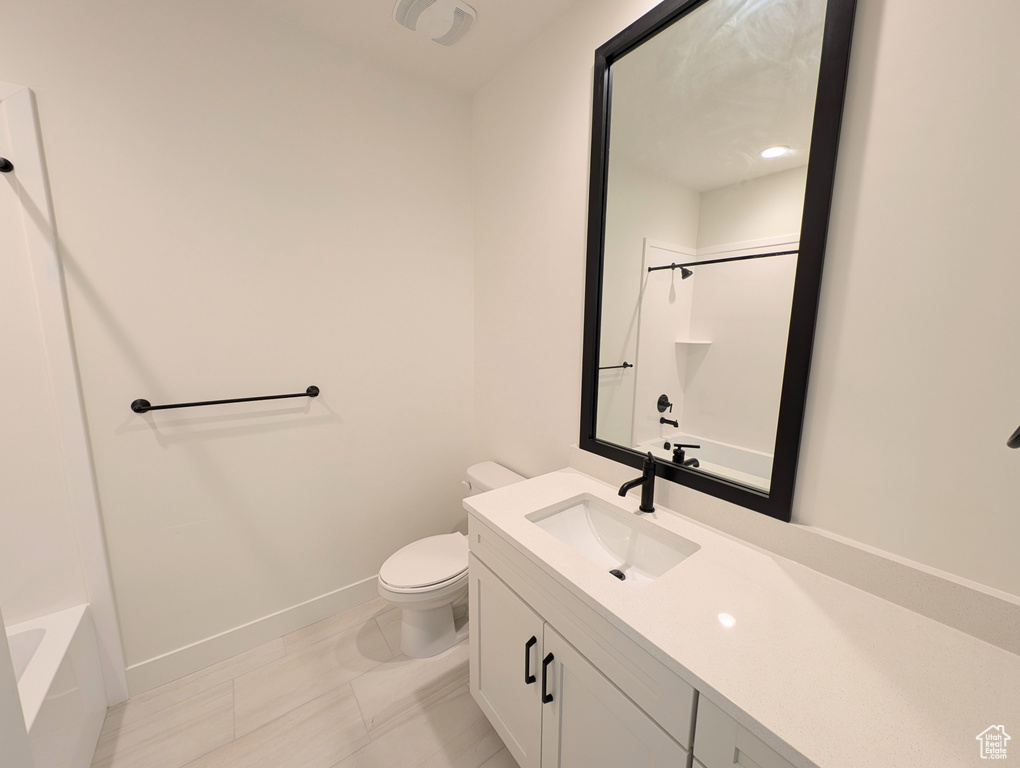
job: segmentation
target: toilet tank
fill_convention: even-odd
[[[488,461],[472,465],[467,470],[467,479],[464,484],[468,487],[469,495],[474,495],[525,480],[526,478],[495,462]]]

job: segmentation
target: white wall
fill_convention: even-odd
[[[529,48],[475,95],[473,106],[473,158],[475,230],[475,334],[476,451],[529,476],[567,465],[568,445],[578,441],[582,308],[593,59],[595,48],[656,4],[655,0],[589,0],[575,5]]]
[[[797,257],[787,255],[697,268],[689,280],[694,281],[690,325],[692,338],[710,340],[710,346],[690,348],[687,354],[684,409],[681,424],[684,432],[770,455],[774,452]],[[699,253],[699,259],[724,258],[728,253],[712,254]]]
[[[1020,56],[1013,33],[1020,27],[1020,5],[1010,0],[994,0],[962,9],[948,2],[865,2],[859,4],[834,200],[794,514],[796,519],[1020,595],[1016,545],[1020,538],[1020,453],[1004,446],[1020,419],[1020,327],[1016,318],[1016,289],[1020,282],[1020,260],[1016,256],[1016,204],[1020,197],[1020,150],[1014,130],[1020,122]]]
[[[800,232],[807,167],[803,166],[704,192],[700,195],[701,213],[699,220],[697,248],[701,249],[753,240],[790,235]]]
[[[691,316],[697,278],[693,275],[684,280],[678,270],[647,271],[648,267],[696,261],[695,248],[650,240],[645,245],[641,269],[643,281],[640,304],[638,368],[635,372],[636,390],[633,445],[653,440],[658,441],[666,435],[674,435],[678,429],[661,423],[661,417],[680,422],[683,418],[688,367],[688,345],[678,345],[677,340],[691,340]],[[665,413],[660,413],[657,407],[658,399],[665,393],[674,407]]]
[[[768,454],[773,454],[783,376],[796,262],[792,255],[696,268],[690,326],[693,337],[713,341],[709,348],[692,348],[688,355],[688,373],[682,422],[683,431]],[[745,254],[730,249],[737,244],[791,236],[799,240],[806,174],[804,166],[702,193],[698,235],[699,261]],[[797,246],[777,246],[771,250],[790,250]],[[726,248],[725,252],[712,253],[715,247]]]
[[[1020,538],[1020,456],[1003,443],[1019,422],[1020,328],[1015,321],[1015,288],[1020,282],[1013,209],[1020,196],[1020,147],[1010,133],[1020,118],[1015,72],[1020,61],[1011,33],[1020,25],[1020,5],[1002,0],[961,8],[948,2],[859,0],[825,274],[794,518],[1020,596],[1014,545]],[[585,219],[593,49],[655,3],[602,1],[579,4],[475,97],[477,293],[477,396],[479,448],[530,474],[563,466],[566,445],[577,440]]]
[[[473,333],[469,102],[309,40],[258,9],[188,0],[177,4],[100,2],[83,6],[45,0],[6,9],[0,35],[0,76],[37,89],[105,523],[132,687],[142,689],[375,593],[371,578],[387,555],[414,538],[450,530],[462,520],[459,480],[471,457]],[[322,388],[320,398],[135,415],[127,407],[137,397],[158,403],[301,391],[312,383]]]
[[[625,360],[635,365],[639,349],[646,349],[638,340],[641,294],[648,275],[642,267],[645,238],[694,247],[697,237],[699,195],[675,182],[654,174],[632,163],[617,158],[610,161],[606,222],[606,236],[600,355],[602,366],[619,365]],[[598,421],[598,438],[622,444],[640,441],[634,435],[635,413],[654,413],[657,421],[655,398],[634,400],[638,381],[647,370],[646,359],[638,369],[603,371],[599,376]]]

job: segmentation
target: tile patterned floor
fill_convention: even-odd
[[[468,692],[468,647],[466,641],[431,659],[410,659],[399,654],[399,613],[379,598],[110,708],[93,759],[93,768],[518,768]]]

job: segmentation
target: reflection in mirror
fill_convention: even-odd
[[[612,92],[605,218],[595,438],[637,450],[764,493],[770,490],[790,321],[825,12],[825,0],[709,0],[610,64]]]

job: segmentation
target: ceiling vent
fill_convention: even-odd
[[[433,41],[446,46],[452,46],[468,33],[476,19],[477,13],[472,7],[459,0],[397,0],[393,14],[394,19],[404,27],[430,37]]]

